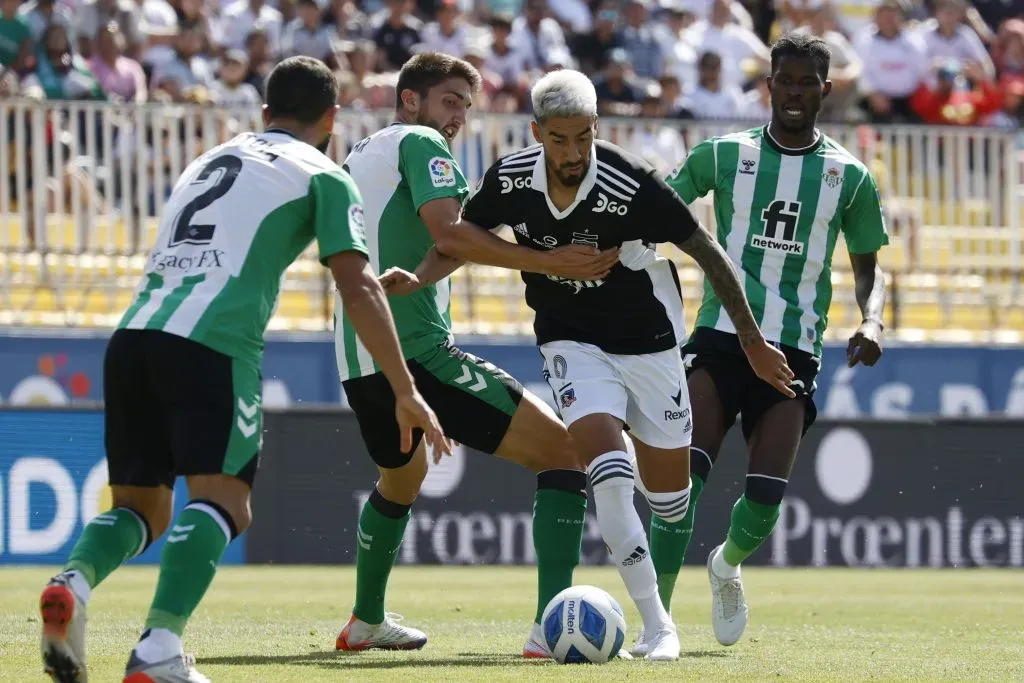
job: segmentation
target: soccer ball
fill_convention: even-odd
[[[556,595],[545,608],[541,623],[545,641],[554,659],[561,664],[580,663],[604,664],[615,656],[622,646],[626,635],[626,625],[621,607],[613,597],[603,590],[594,586],[580,585],[568,588]]]

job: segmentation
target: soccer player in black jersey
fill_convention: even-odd
[[[603,279],[580,281],[523,271],[527,302],[536,313],[535,331],[557,407],[586,463],[603,538],[643,619],[649,660],[675,660],[680,648],[675,627],[659,599],[654,568],[643,526],[632,504],[634,469],[622,434],[627,427],[636,449],[637,483],[655,515],[671,522],[683,519],[689,500],[689,447],[693,421],[678,347],[684,337],[681,295],[674,265],[656,252],[656,244],[671,242],[693,257],[705,271],[738,332],[754,372],[784,393],[792,377],[783,355],[761,337],[735,271],[721,247],[696,221],[687,207],[648,164],[597,137],[596,95],[592,84],[582,73],[563,69],[541,79],[531,92],[536,119],[531,126],[538,144],[504,157],[491,167],[464,207],[464,220],[488,230],[509,224],[519,245],[545,250],[571,244],[620,249],[619,259]],[[444,256],[444,244],[412,274],[391,272],[382,277],[386,288],[396,293],[445,276],[460,264]],[[541,623],[526,647],[529,655],[546,656],[548,650]]]

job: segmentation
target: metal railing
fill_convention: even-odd
[[[108,325],[120,312],[137,280],[166,200],[183,168],[198,154],[244,130],[261,130],[259,110],[229,111],[205,107],[7,100],[0,102],[0,157],[8,169],[0,186],[0,324]],[[933,127],[826,126],[824,131],[868,165],[879,183],[893,243],[880,256],[890,282],[890,326],[906,338],[1000,341],[1020,339],[1024,330],[1024,288],[1022,270],[1024,163],[1013,134],[998,130]],[[472,265],[453,279],[453,307],[461,331],[509,333],[527,331],[532,318],[522,301],[522,286],[517,274]],[[694,144],[711,136],[751,127],[755,122],[695,122],[603,118],[599,135],[646,159],[666,174]],[[474,115],[453,149],[467,178],[474,183],[498,157],[533,143],[527,115]],[[332,285],[310,252],[292,268],[273,327],[289,329],[330,329]],[[341,112],[330,152],[340,162],[356,142],[391,122],[391,112]],[[840,240],[835,261],[832,330],[837,335],[858,321],[848,263]],[[695,314],[702,274],[672,246],[664,248],[680,265],[688,316]],[[710,197],[696,202],[694,211],[709,229],[715,227]]]

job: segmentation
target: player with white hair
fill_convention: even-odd
[[[674,264],[656,252],[656,244],[673,242],[697,261],[736,327],[748,339],[747,356],[757,375],[784,391],[791,375],[782,354],[761,338],[737,275],[725,253],[650,165],[607,142],[597,139],[597,97],[592,83],[578,71],[560,70],[543,77],[531,91],[535,117],[531,125],[537,144],[504,157],[494,164],[464,208],[465,220],[488,230],[511,225],[518,244],[542,251],[572,244],[619,250],[619,259],[601,279],[579,280],[523,271],[527,302],[536,313],[535,331],[556,405],[587,467],[603,538],[643,619],[647,659],[677,660],[680,646],[675,626],[659,598],[656,574],[645,532],[633,504],[634,470],[622,432],[627,428],[634,443],[640,484],[656,518],[673,524],[685,516],[689,499],[689,443],[693,424],[678,347],[684,336],[682,301]],[[537,625],[526,649],[527,656],[550,657],[543,623]]]

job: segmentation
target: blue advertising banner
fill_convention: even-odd
[[[873,368],[846,368],[844,346],[826,346],[816,399],[821,416],[839,419],[870,417],[894,419],[918,415],[939,415],[947,417],[999,415],[1024,416],[1024,347],[978,347],[907,345],[887,347],[880,363]],[[17,405],[40,404],[64,405],[79,400],[102,399],[102,365],[106,336],[56,331],[46,335],[9,330],[0,332],[0,403]],[[265,406],[283,407],[299,403],[337,404],[343,402],[332,341],[328,334],[269,337],[263,364]],[[461,347],[509,371],[540,396],[550,401],[550,392],[541,377],[541,357],[529,339],[494,339],[463,337],[458,340]]]
[[[104,458],[102,413],[94,410],[0,410],[0,564],[60,564],[66,559],[86,523],[94,516],[110,508],[111,495]],[[237,564],[245,560],[245,535],[226,548],[222,563]],[[158,564],[163,543],[161,538],[131,563]],[[184,482],[180,479],[175,490],[175,516],[189,500]]]

